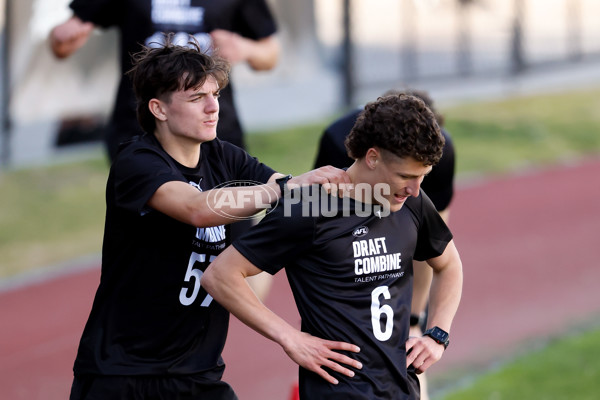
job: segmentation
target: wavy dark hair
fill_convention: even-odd
[[[186,90],[202,86],[210,75],[214,77],[220,89],[226,86],[229,81],[230,64],[221,58],[207,54],[191,34],[187,45],[184,46],[173,44],[174,33],[164,34],[164,43],[151,43],[140,51],[132,56],[134,66],[127,73],[132,83],[137,102],[137,118],[142,128],[149,133],[153,133],[156,127],[155,117],[148,108],[149,101],[154,98],[161,98],[165,101],[170,101],[170,94],[178,90]]]
[[[415,96],[404,94],[382,96],[375,101],[367,104],[359,116],[353,128],[344,142],[350,156],[355,159],[359,159],[365,156],[369,148],[376,147],[389,152],[401,158],[411,157],[427,166],[437,164],[441,157],[445,140],[441,132],[435,116],[422,99]]]

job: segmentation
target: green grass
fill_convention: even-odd
[[[100,153],[97,158],[70,164],[4,172],[0,173],[0,263],[0,278],[58,263],[92,253],[100,253],[104,212],[104,188],[107,172],[106,162]]]
[[[283,173],[290,173],[294,175],[300,174],[313,168],[314,163],[321,134],[327,125],[327,120],[322,122],[279,130],[276,132],[258,132],[248,135],[247,139],[249,152],[258,157],[260,161]]]
[[[517,399],[540,400],[592,400],[598,398],[600,391],[600,330],[596,329],[580,335],[571,336],[552,343],[542,350],[526,355],[495,371],[480,377],[467,387],[460,389],[440,398],[444,400],[512,400]]]
[[[565,93],[545,96],[525,97],[489,103],[467,104],[444,111],[447,117],[446,125],[456,144],[458,173],[478,173],[482,174],[501,173],[529,166],[547,165],[562,160],[567,160],[598,153],[600,149],[600,137],[598,133],[600,126],[600,90],[593,90]]]
[[[0,279],[17,274],[100,252],[104,217],[104,187],[108,169],[103,155],[99,150],[96,156],[87,160],[55,166],[22,170],[0,170]],[[459,178],[471,174],[486,175],[510,172],[526,166],[537,166],[600,153],[600,89],[463,105],[442,110],[447,120],[446,125],[454,140],[457,153],[457,172]],[[249,151],[262,161],[281,172],[297,174],[311,169],[316,156],[318,143],[323,130],[329,121],[318,121],[311,124],[270,132],[252,132],[247,138]]]

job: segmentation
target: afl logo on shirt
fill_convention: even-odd
[[[368,227],[364,226],[360,226],[353,231],[352,235],[355,237],[359,238],[365,236],[369,231]]]

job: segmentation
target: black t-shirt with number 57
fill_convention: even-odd
[[[111,168],[106,191],[106,217],[102,256],[101,281],[96,294],[91,312],[82,336],[74,368],[75,374],[126,375],[160,375],[205,373],[208,379],[220,379],[224,366],[221,355],[227,333],[229,313],[214,301],[201,286],[201,276],[207,266],[229,243],[229,233],[225,226],[199,228],[185,224],[149,208],[146,203],[161,185],[170,181],[182,181],[204,191],[226,182],[237,180],[266,182],[275,172],[236,146],[218,139],[202,144],[200,159],[197,168],[187,168],[171,158],[152,135],[143,135],[125,146]]]
[[[348,355],[359,360],[364,365],[352,378],[330,371],[339,381],[339,385],[331,385],[316,374],[300,368],[300,396],[307,399],[369,399],[418,399],[418,383],[414,370],[407,370],[405,343],[408,338],[412,288],[412,261],[432,258],[442,254],[453,236],[423,190],[418,198],[410,197],[399,211],[380,216],[366,205],[347,198],[337,198],[305,189],[294,191],[258,224],[233,243],[234,247],[257,267],[272,274],[285,269],[302,321],[302,330],[320,338],[357,344],[361,349],[360,353]]]

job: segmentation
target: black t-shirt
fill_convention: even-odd
[[[223,29],[237,33],[244,37],[255,40],[271,36],[277,29],[275,21],[265,0],[191,0],[180,2],[169,0],[73,0],[70,6],[78,17],[102,27],[118,27],[120,34],[120,61],[122,74],[108,135],[117,135],[119,140],[112,144],[114,153],[119,142],[142,132],[136,120],[135,99],[130,80],[123,74],[132,68],[131,55],[141,50],[141,45],[160,40],[160,32],[182,32],[192,34],[198,38],[200,43],[207,41],[207,33],[215,29]],[[231,83],[221,91],[218,131],[219,138],[244,147],[242,130],[235,107]]]
[[[238,180],[267,181],[274,171],[251,157],[242,149],[218,139],[202,144],[199,165],[195,168],[186,168],[171,158],[152,135],[146,135],[125,146],[111,168],[107,184],[106,197],[107,206],[102,258],[101,279],[89,318],[82,336],[74,368],[75,374],[130,375],[159,375],[205,373],[208,378],[220,378],[223,367],[221,355],[227,333],[229,313],[212,299],[201,286],[200,279],[206,267],[229,243],[229,233],[225,226],[198,228],[179,222],[146,206],[149,199],[162,184],[171,181],[183,181],[201,190],[208,190],[224,182]]]
[[[284,200],[257,225],[233,243],[236,249],[257,267],[273,274],[284,267],[302,320],[302,330],[321,338],[352,343],[360,346],[362,352],[347,354],[363,363],[363,368],[352,378],[331,372],[339,381],[339,385],[331,385],[314,373],[300,368],[300,394],[307,399],[418,399],[418,382],[413,370],[407,370],[405,343],[408,338],[412,288],[412,259],[424,260],[438,256],[443,252],[452,235],[426,195],[422,193],[418,198],[409,198],[400,210],[380,218],[362,203],[351,200],[304,193],[299,198],[296,190],[292,198]]]
[[[363,109],[356,109],[340,118],[327,127],[322,135],[315,163],[315,168],[327,165],[331,165],[338,168],[349,167],[354,161],[347,153],[344,142],[354,125]],[[443,127],[441,131],[445,139],[445,143],[442,157],[437,165],[435,165],[430,173],[422,182],[421,187],[427,194],[435,205],[437,210],[441,211],[447,208],[451,202],[454,194],[455,152],[452,140],[448,132]]]

